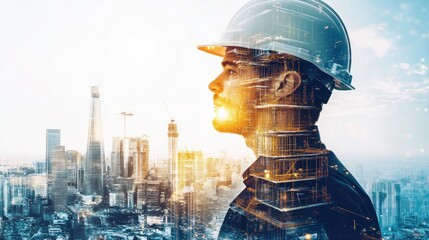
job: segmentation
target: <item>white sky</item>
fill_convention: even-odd
[[[15,159],[24,160],[45,159],[45,129],[60,128],[62,132],[62,143],[68,149],[74,149],[84,153],[86,149],[91,85],[100,85],[106,157],[110,155],[112,137],[123,135],[123,118],[119,113],[123,111],[132,112],[135,116],[127,119],[127,134],[133,136],[150,135],[151,161],[167,157],[167,125],[171,116],[178,122],[180,148],[200,149],[207,153],[227,152],[236,157],[250,154],[241,137],[214,132],[211,125],[212,111],[212,95],[206,86],[221,71],[220,58],[196,50],[198,44],[214,42],[218,39],[233,15],[248,0],[120,1],[82,0],[0,0],[0,163]],[[405,1],[395,0],[392,6],[368,0],[357,2],[329,0],[329,4],[340,14],[351,36],[353,52],[352,72],[357,90],[352,92],[335,92],[323,112],[319,124],[322,140],[342,158],[355,159],[362,157],[427,157],[429,150],[427,121],[429,117],[427,65],[429,50],[425,45],[429,36],[428,18],[424,8],[425,1],[414,1],[412,5]],[[411,20],[409,12],[417,9],[421,12],[414,11]],[[410,42],[410,36],[416,41]]]

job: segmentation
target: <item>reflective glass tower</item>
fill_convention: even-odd
[[[61,143],[60,138],[61,140],[61,130],[59,129],[47,129],[46,132],[46,163],[47,183],[47,197],[49,198],[51,197],[52,185],[53,178],[52,174],[52,170],[53,152],[58,145],[59,147]]]
[[[85,195],[102,195],[103,187],[103,173],[104,151],[102,132],[101,116],[100,95],[98,86],[93,86],[91,89],[91,99],[90,116],[88,137],[86,157],[84,165],[83,193]]]
[[[57,146],[52,153],[52,189],[50,197],[52,198],[52,204],[55,211],[62,211],[64,212],[68,210],[66,208],[67,204],[67,188],[68,184],[67,173],[67,165],[65,153],[65,146]]]

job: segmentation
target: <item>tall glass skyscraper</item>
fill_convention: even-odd
[[[67,164],[65,156],[65,146],[57,146],[52,153],[52,175],[51,173],[52,179],[52,189],[50,197],[51,197],[53,206],[55,211],[59,211],[66,212],[67,210],[67,188],[68,184],[67,173]]]
[[[102,132],[101,115],[100,95],[98,86],[93,86],[91,89],[91,99],[90,116],[87,149],[84,167],[83,192],[84,195],[103,195],[103,174],[104,152],[104,148]]]
[[[49,198],[51,197],[52,183],[53,179],[52,172],[52,165],[53,151],[54,151],[56,147],[61,145],[61,140],[60,142],[61,137],[61,133],[60,129],[46,129],[46,162],[47,182],[47,197]]]

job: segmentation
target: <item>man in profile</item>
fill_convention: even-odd
[[[350,73],[351,57],[349,38],[343,23],[335,11],[323,2],[316,0],[254,0],[242,7],[231,20],[219,43],[199,46],[201,50],[223,57],[222,64],[223,70],[218,77],[209,84],[210,90],[214,93],[215,117],[212,123],[217,131],[240,134],[245,138],[247,146],[253,150],[258,159],[242,174],[246,187],[230,205],[219,234],[219,239],[382,239],[376,215],[370,199],[356,180],[330,150],[321,142],[316,124],[323,104],[327,103],[333,90],[352,90]]]

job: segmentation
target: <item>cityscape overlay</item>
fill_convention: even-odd
[[[98,86],[92,86],[91,91],[91,101],[86,154],[71,150],[61,144],[61,129],[46,129],[46,159],[28,165],[18,166],[11,163],[0,166],[0,239],[216,239],[229,204],[244,187],[241,175],[251,162],[247,158],[233,159],[224,154],[208,155],[198,150],[178,149],[179,133],[180,127],[174,119],[169,119],[164,132],[168,146],[168,158],[164,161],[155,163],[149,158],[150,142],[148,136],[136,137],[128,137],[126,131],[126,118],[133,113],[122,112],[124,119],[124,136],[113,137],[111,153],[104,152],[104,145],[100,91]],[[388,169],[373,167],[369,170],[361,164],[350,166],[354,175],[369,196],[376,211],[384,239],[429,239],[429,209],[428,164],[418,159],[407,163],[389,165]]]

